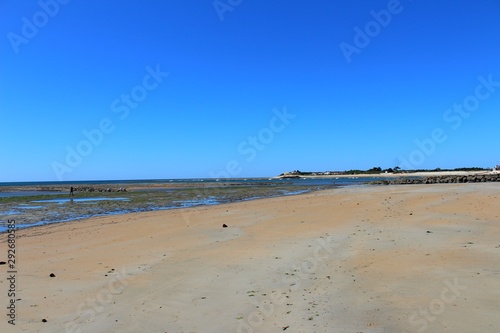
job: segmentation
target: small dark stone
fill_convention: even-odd
[[[42,319],[42,322],[46,323],[48,321],[46,319]]]
[[[0,261],[0,265],[4,265],[7,263],[4,261]]]
[[[54,273],[51,273],[50,276],[52,278],[56,277]]]
[[[428,234],[433,233],[431,231],[427,231]]]
[[[226,228],[229,227],[225,224],[223,224],[223,228]]]

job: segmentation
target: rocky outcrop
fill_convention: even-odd
[[[90,186],[76,186],[78,187],[73,187],[74,191],[77,192],[125,192],[127,191],[126,188],[102,188]]]
[[[281,175],[277,178],[287,179],[291,179],[302,178],[298,175],[286,174],[285,175]]]
[[[491,174],[471,175],[466,176],[464,175],[452,175],[434,176],[415,178],[399,178],[391,180],[382,180],[371,182],[371,184],[384,185],[416,184],[429,184],[452,183],[466,183],[489,182],[500,182],[500,172],[495,174]]]

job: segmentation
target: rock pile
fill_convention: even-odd
[[[495,174],[491,174],[469,175],[468,176],[462,175],[453,175],[433,176],[417,178],[401,178],[390,180],[381,180],[372,182],[369,184],[382,185],[394,185],[417,184],[428,184],[451,183],[464,183],[487,182],[491,182],[500,181],[500,173]]]
[[[80,187],[75,187],[73,188],[75,192],[125,192],[127,191],[126,188],[101,188],[89,186],[78,186]]]
[[[500,181],[500,174],[482,174],[480,175],[458,176],[441,176],[427,177],[423,179],[423,184],[449,183],[458,183],[481,182],[489,182]]]

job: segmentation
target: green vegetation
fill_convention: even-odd
[[[352,175],[361,174],[379,174],[385,171],[380,167],[373,167],[373,168],[366,170],[353,170],[345,171],[344,174],[354,174]]]
[[[353,170],[339,171],[313,172],[305,172],[297,170],[279,175],[282,176],[317,176],[340,175],[374,175],[386,173],[392,173],[399,174],[403,173],[428,172],[453,171],[487,171],[492,169],[476,167],[464,167],[452,169],[440,169],[442,168],[428,169],[402,170],[398,165],[392,168],[383,169],[377,166],[367,170],[351,169]]]
[[[467,172],[482,171],[488,171],[492,170],[490,168],[472,167],[460,167],[462,168],[448,169],[443,169],[439,168],[431,169],[424,169],[406,170],[402,171],[408,173],[421,172],[444,172],[463,171]]]

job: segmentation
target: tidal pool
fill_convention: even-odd
[[[81,202],[102,201],[128,201],[131,199],[125,198],[109,198],[100,197],[96,198],[75,198],[77,199],[69,198],[60,198],[54,199],[40,200],[36,200],[30,202],[43,203],[57,203],[61,204],[71,202]]]

